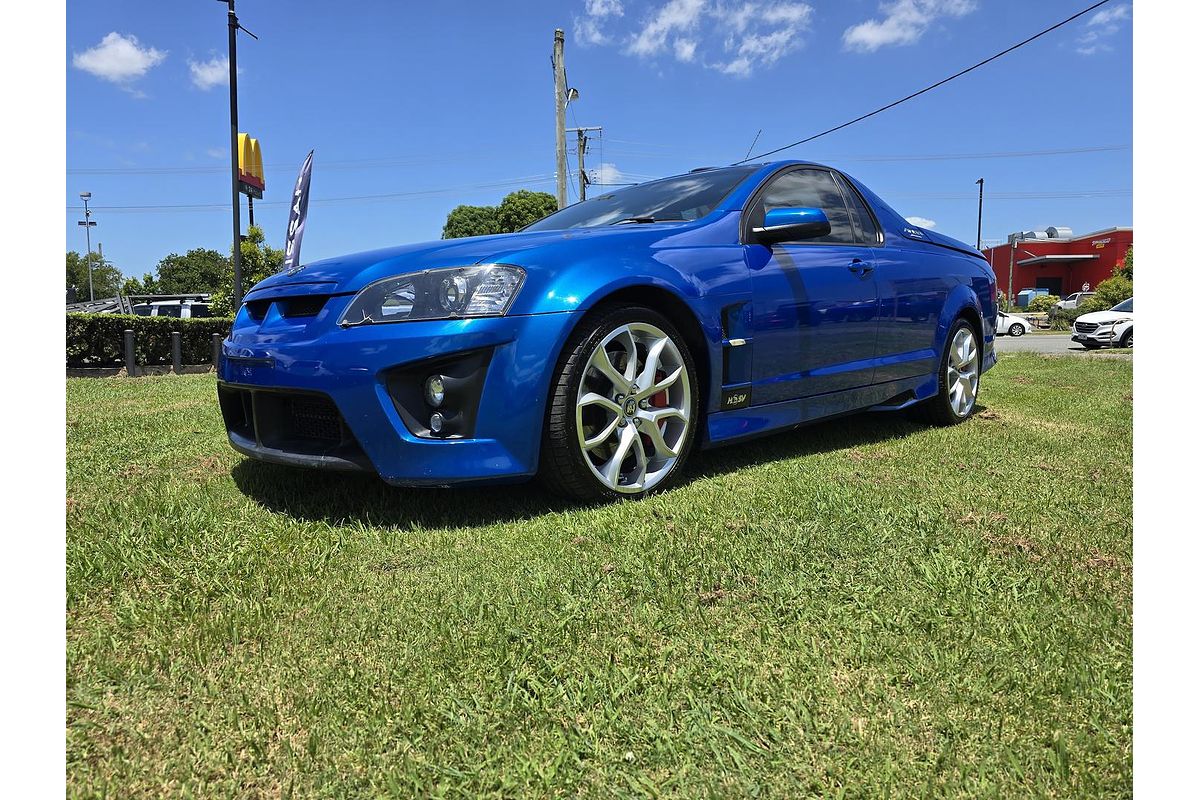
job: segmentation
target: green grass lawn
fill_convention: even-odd
[[[1131,795],[1132,361],[1011,354],[983,378],[980,410],[970,422],[947,430],[922,427],[899,415],[859,415],[696,456],[679,488],[641,502],[574,507],[530,485],[489,490],[398,490],[366,477],[298,471],[245,460],[225,443],[211,376],[67,381],[67,775],[70,796],[488,796],[869,797],[933,795],[1091,797]]]

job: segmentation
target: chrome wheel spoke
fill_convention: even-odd
[[[641,431],[647,435],[657,457],[673,457],[678,455],[678,451],[667,443],[663,435],[662,429],[655,423],[641,425]]]
[[[632,428],[627,426],[623,429],[615,452],[603,467],[603,476],[610,486],[615,487],[619,484],[621,475],[621,468],[634,442],[638,437]]]
[[[623,391],[628,391],[628,382],[623,375],[612,363],[607,350],[603,345],[596,349],[589,361],[589,366],[597,370],[617,388]]]

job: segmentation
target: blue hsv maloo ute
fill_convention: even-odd
[[[862,184],[833,168],[801,161],[700,170],[638,185],[566,207],[516,233],[410,245],[320,261],[264,280],[247,293],[222,352],[218,396],[231,445],[248,456],[285,465],[374,472],[395,486],[437,486],[519,481],[539,475],[552,489],[578,499],[637,496],[669,486],[693,448],[726,444],[857,410],[894,411],[913,407],[935,424],[952,425],[972,415],[981,374],[995,364],[996,288],[995,275],[977,249],[911,224]]]

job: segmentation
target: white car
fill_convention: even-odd
[[[1118,347],[1133,347],[1133,320],[1132,313],[1133,299],[1129,298],[1106,311],[1095,312],[1082,315],[1074,321],[1072,340],[1082,344],[1090,350],[1108,345]]]
[[[1095,292],[1076,292],[1061,300],[1055,304],[1055,308],[1063,310],[1072,310],[1077,308],[1081,303],[1095,294]]]
[[[1023,335],[1034,328],[1033,324],[1025,317],[997,311],[997,334],[1018,337]]]

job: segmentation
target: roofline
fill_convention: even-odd
[[[1122,232],[1133,232],[1133,226],[1116,226],[1085,234],[1076,235],[1070,238],[1024,239],[1016,240],[1024,245],[1030,245],[1074,242],[1094,238],[1104,234]],[[1002,240],[996,244],[983,249],[987,250],[1011,247],[1008,241]]]

